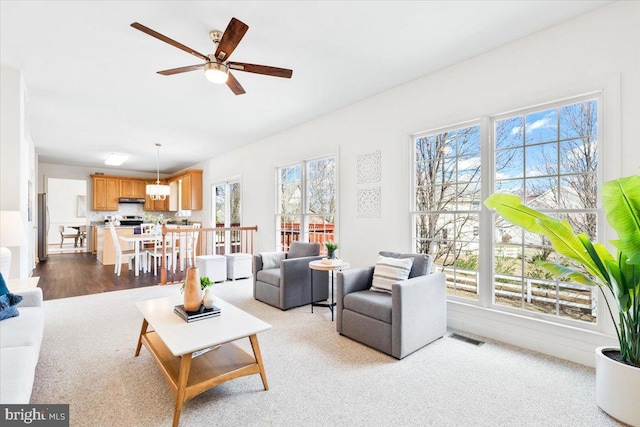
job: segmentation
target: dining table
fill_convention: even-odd
[[[66,227],[74,229],[78,232],[77,233],[74,243],[74,247],[78,247],[78,243],[80,242],[80,247],[84,247],[84,242],[86,238],[86,225],[72,225]],[[84,226],[84,230],[83,232],[83,228]]]
[[[140,261],[141,251],[145,243],[154,243],[162,239],[162,235],[158,234],[150,233],[143,233],[139,234],[135,234],[126,236],[119,236],[123,242],[132,243],[134,244],[135,256],[135,276],[139,276],[139,270],[145,267],[145,265],[141,265]]]

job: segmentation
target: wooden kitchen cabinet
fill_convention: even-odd
[[[135,198],[144,198],[146,191],[146,182],[142,180],[120,179],[120,197]]]
[[[171,200],[169,210],[202,210],[202,170],[188,170],[183,174],[171,178],[170,185],[176,185],[178,182],[178,200]],[[172,192],[172,197],[176,197],[174,192]]]
[[[93,186],[93,211],[117,211],[119,207],[119,180],[115,178],[93,175],[91,174]]]

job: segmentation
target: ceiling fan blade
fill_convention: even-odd
[[[234,62],[229,62],[228,65],[229,68],[235,70],[254,73],[278,77],[285,78],[291,78],[292,74],[292,70],[288,69],[281,68],[261,65],[244,63]]]
[[[240,84],[235,78],[231,72],[228,73],[228,78],[226,83],[228,87],[232,90],[235,95],[241,95],[245,93],[246,93],[244,89]]]
[[[215,53],[215,57],[222,61],[227,61],[247,31],[249,27],[245,24],[235,18],[232,18],[224,32]]]
[[[178,42],[143,25],[136,22],[131,24],[132,27],[141,31],[149,35],[167,43],[184,51],[202,59],[208,62],[209,58],[207,56],[192,49]]]
[[[159,74],[164,75],[171,75],[181,73],[198,70],[203,68],[205,64],[197,64],[199,65],[194,65],[170,69],[156,72]]]

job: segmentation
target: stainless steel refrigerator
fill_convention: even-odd
[[[37,230],[38,236],[38,258],[40,262],[46,261],[48,256],[48,244],[47,239],[50,223],[49,213],[47,203],[47,193],[40,193],[38,196],[38,214],[37,218],[38,224]]]

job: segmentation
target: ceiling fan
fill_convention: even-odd
[[[244,89],[229,70],[234,70],[266,75],[285,78],[291,78],[292,70],[288,69],[238,62],[230,62],[229,58],[249,28],[246,24],[233,17],[224,32],[213,30],[209,33],[211,39],[217,47],[214,54],[205,55],[147,27],[137,22],[131,23],[132,27],[206,61],[204,63],[165,70],[156,72],[162,75],[170,75],[192,71],[204,68],[206,78],[215,83],[226,83],[236,96],[246,93]]]

